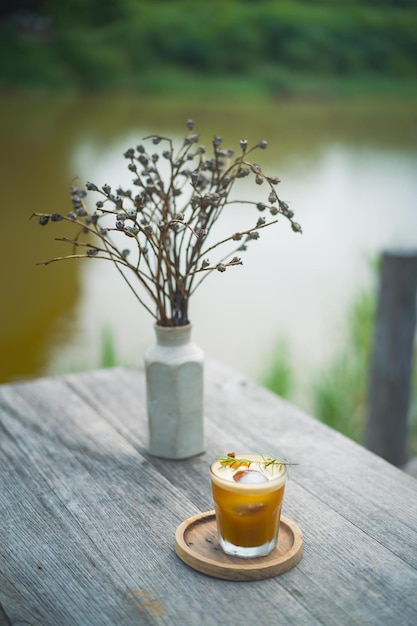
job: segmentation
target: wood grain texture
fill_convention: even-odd
[[[42,626],[170,624],[214,626],[237,607],[241,624],[270,623],[310,625],[392,624],[415,625],[417,603],[417,481],[254,383],[215,362],[206,361],[206,453],[186,461],[163,461],[146,454],[146,419],[144,371],[119,368],[0,387],[0,604],[9,623]],[[219,580],[202,575],[181,562],[175,553],[174,539],[177,526],[185,519],[212,508],[208,466],[214,455],[232,450],[263,452],[297,461],[287,485],[283,514],[296,522],[304,535],[304,556],[295,568],[276,578],[246,583]]]
[[[211,576],[225,580],[244,581],[261,580],[282,574],[296,565],[302,557],[302,534],[297,525],[287,518],[281,516],[278,544],[268,556],[249,559],[243,559],[225,554],[220,546],[217,535],[216,518],[215,511],[211,510],[189,518],[180,524],[176,531],[175,538],[175,548],[178,555],[183,561],[196,570]]]
[[[412,378],[412,368],[417,311],[416,307],[417,287],[417,249],[408,251],[390,251],[382,254],[378,303],[369,386],[369,405],[365,436],[366,447],[397,466],[403,466],[407,460],[408,420]]]

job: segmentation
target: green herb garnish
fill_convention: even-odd
[[[283,466],[287,466],[298,465],[286,459],[280,460],[274,457],[270,456],[259,455],[263,460],[254,461],[249,459],[241,458],[237,458],[233,452],[226,455],[215,456],[222,467],[228,467],[235,470],[245,467],[249,468],[253,463],[264,466],[265,468],[273,466],[277,466],[279,469]]]

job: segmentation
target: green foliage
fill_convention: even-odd
[[[290,398],[294,390],[294,376],[288,343],[284,339],[280,339],[275,348],[263,381],[264,386],[284,398]]]
[[[336,353],[328,365],[323,368],[314,376],[309,396],[305,403],[306,410],[324,423],[358,442],[362,442],[366,416],[368,383],[374,328],[374,321],[376,309],[376,286],[368,290],[361,291],[354,299],[348,311],[346,319],[346,342]],[[278,348],[273,362],[263,382],[264,385],[279,395],[294,400],[297,380],[296,368],[290,363],[288,344],[284,344],[286,349]],[[413,370],[413,375],[409,414],[409,453],[413,456],[417,455],[417,366]]]
[[[117,366],[119,363],[116,352],[115,340],[111,328],[105,327],[102,332],[101,351],[100,364],[98,365],[102,368],[109,368]]]
[[[370,291],[363,291],[354,299],[347,316],[347,332],[346,344],[335,356],[327,368],[319,373],[313,385],[313,396],[312,411],[320,420],[358,442],[362,442],[367,410],[367,403],[368,381],[372,351],[372,345],[374,333],[374,322],[376,311],[376,286]],[[412,455],[417,454],[417,368],[414,366],[411,384],[411,394],[408,420],[409,424],[409,448]]]
[[[3,61],[0,77],[1,87],[32,86],[51,88],[112,89],[127,88],[141,90],[147,89],[146,79],[171,67],[200,76],[212,77],[238,75],[258,81],[268,67],[266,87],[280,91],[283,76],[312,75],[333,78],[361,76],[372,76],[411,79],[417,76],[417,12],[412,1],[392,2],[370,2],[327,0],[316,3],[299,0],[244,2],[236,0],[201,2],[159,0],[151,3],[140,0],[68,0],[62,3],[45,0],[20,4],[38,18],[46,18],[47,24],[39,29],[20,12],[9,7],[9,13],[0,25],[0,54]],[[285,83],[284,92],[291,86]]]
[[[415,351],[414,355],[412,388],[411,393],[410,403],[409,418],[409,454],[412,458],[417,456],[417,356]]]
[[[347,332],[346,345],[334,357],[328,368],[319,373],[313,384],[313,414],[325,423],[353,439],[360,441],[366,416],[367,385],[373,333],[373,323],[375,312],[375,298],[374,293],[362,292],[354,300],[347,317]]]
[[[86,371],[94,369],[105,369],[120,366],[130,367],[132,364],[126,362],[122,362],[117,353],[115,336],[112,328],[108,326],[103,326],[100,331],[99,354],[93,359],[75,360],[64,363],[56,368],[56,373],[62,374]]]

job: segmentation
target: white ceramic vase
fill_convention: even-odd
[[[149,430],[148,451],[155,456],[168,459],[184,459],[204,452],[203,399],[203,351],[191,341],[191,324],[186,326],[166,327],[155,325],[156,343],[146,351],[144,357],[145,362],[147,405]]]

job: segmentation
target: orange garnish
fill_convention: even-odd
[[[235,461],[231,460],[235,458],[235,454],[236,453],[232,452],[227,454],[227,457],[220,460],[220,465],[225,466],[232,468],[249,467],[251,463],[250,461],[239,460],[239,459]]]

